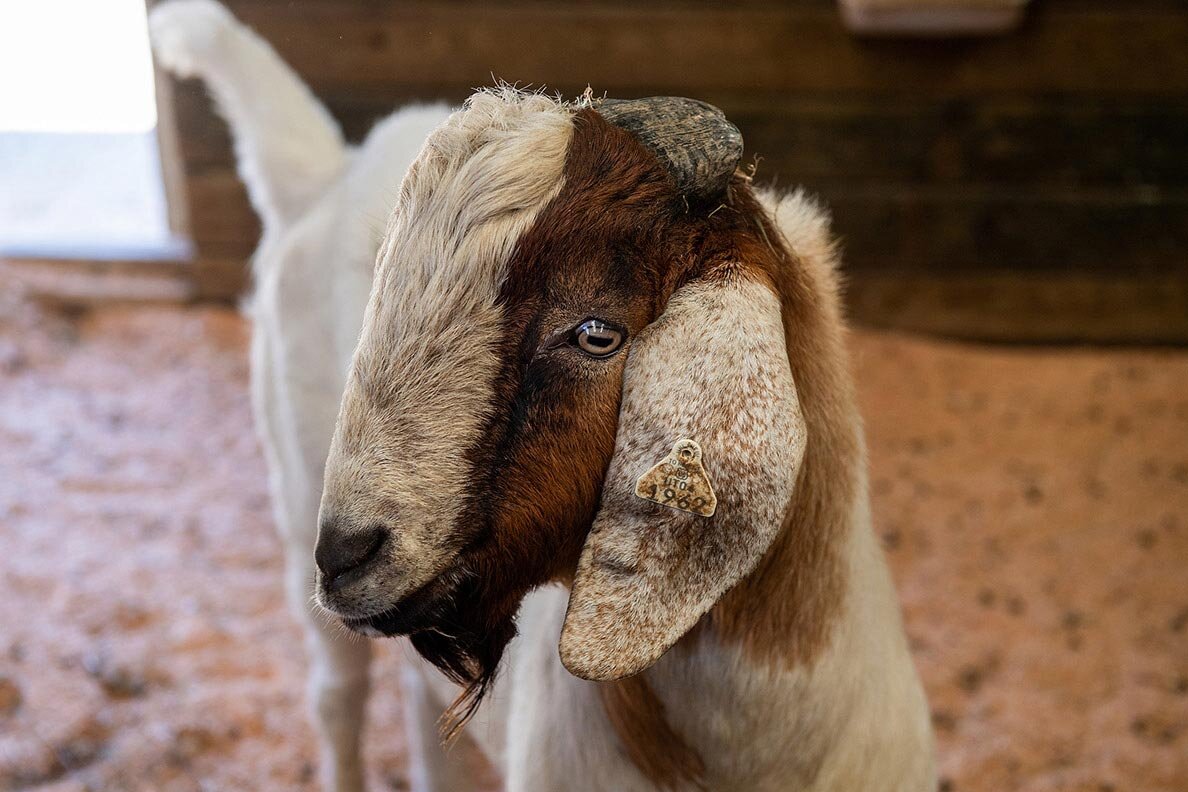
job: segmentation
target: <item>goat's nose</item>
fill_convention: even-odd
[[[382,526],[376,526],[360,531],[329,530],[323,525],[323,530],[319,532],[315,553],[315,561],[323,576],[325,585],[332,590],[339,588],[348,581],[347,574],[355,570],[360,570],[379,554],[380,549],[385,540],[386,532]]]

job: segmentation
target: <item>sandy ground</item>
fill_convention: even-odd
[[[279,544],[272,531],[262,456],[251,428],[247,398],[246,325],[233,311],[215,308],[111,308],[87,311],[34,306],[0,291],[0,789],[77,790],[163,790],[314,789],[313,740],[302,713],[302,643],[282,604]],[[977,791],[1182,792],[1188,788],[1188,352],[991,349],[859,332],[853,345],[870,441],[875,516],[897,578],[914,651],[932,702],[945,790]],[[367,753],[374,789],[405,790],[404,739],[398,716],[393,651],[385,647],[378,665]]]

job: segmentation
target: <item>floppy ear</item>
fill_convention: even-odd
[[[726,278],[695,281],[677,290],[662,315],[634,339],[626,364],[618,433],[598,512],[580,558],[560,643],[561,661],[572,674],[589,680],[611,680],[638,673],[653,664],[732,587],[753,570],[784,523],[807,439],[788,360],[780,301],[770,286],[734,273]],[[709,480],[717,505],[679,503],[679,485],[669,498],[650,489],[662,462],[675,453],[658,475],[675,474],[673,482]],[[680,471],[679,456],[693,462],[697,448],[681,440],[693,440],[700,446],[702,471]]]

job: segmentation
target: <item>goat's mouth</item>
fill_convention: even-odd
[[[387,637],[404,636],[426,631],[445,632],[454,620],[455,596],[459,581],[458,575],[446,574],[434,579],[392,605],[376,613],[360,617],[341,616],[342,623],[350,630],[371,637],[383,636]]]

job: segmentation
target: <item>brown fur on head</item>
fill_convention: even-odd
[[[477,441],[464,451],[472,474],[453,527],[466,541],[456,561],[463,578],[449,593],[450,610],[437,613],[445,629],[414,633],[412,641],[421,654],[479,692],[493,674],[503,649],[514,633],[513,620],[523,595],[549,580],[571,579],[599,499],[603,477],[614,446],[625,352],[606,359],[591,359],[568,343],[549,349],[551,339],[592,316],[627,328],[628,338],[656,317],[688,252],[655,244],[658,237],[682,244],[670,233],[677,197],[656,160],[625,133],[586,110],[576,114],[562,188],[521,237],[508,262],[496,303],[504,313],[494,352],[499,362],[489,407]]]
[[[420,653],[470,690],[468,715],[495,672],[522,597],[534,587],[559,579],[574,588],[560,650],[569,670],[591,679],[618,679],[647,667],[693,625],[733,583],[753,569],[784,520],[805,440],[771,278],[787,255],[746,183],[736,179],[727,194],[691,197],[650,147],[590,109],[572,109],[539,97],[481,94],[431,138],[409,175],[384,248],[327,466],[319,547],[365,533],[379,537],[362,564],[319,584],[319,599],[357,630],[409,635]],[[666,454],[681,436],[699,440],[720,499],[712,519],[681,513],[631,496],[636,477]],[[622,327],[628,340],[611,356],[593,358],[574,345],[574,328],[591,317]]]

